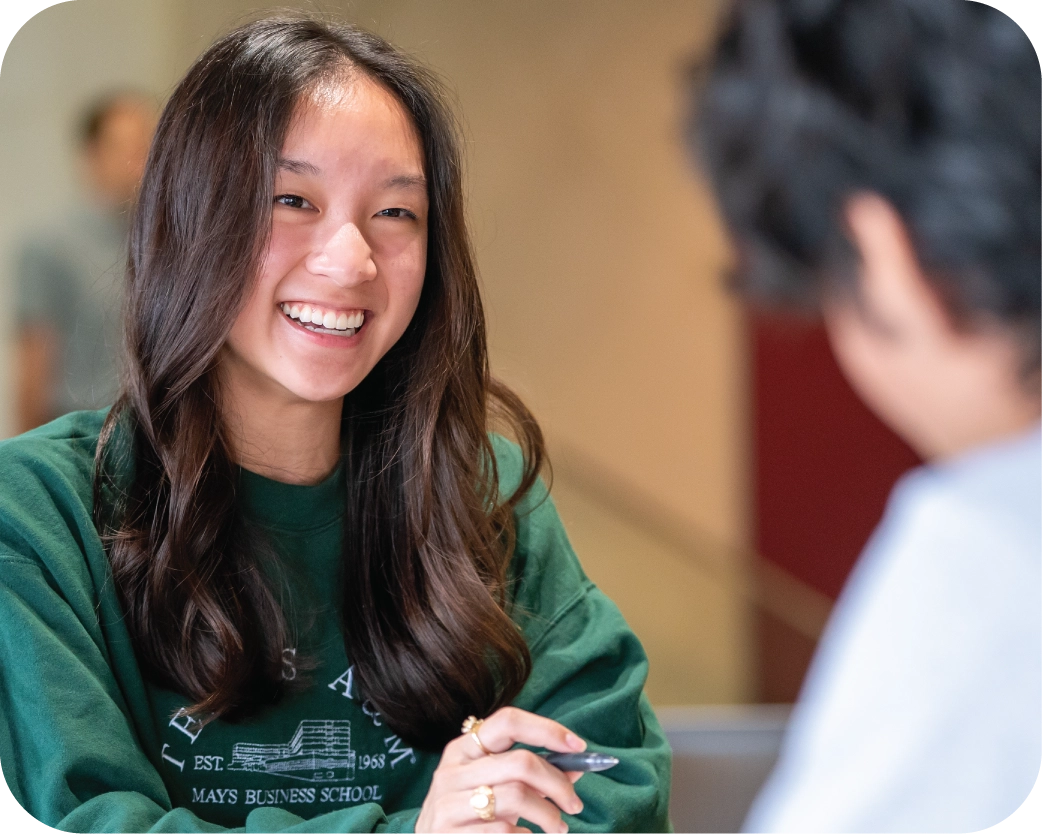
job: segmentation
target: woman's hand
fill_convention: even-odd
[[[560,752],[577,752],[586,749],[585,742],[555,721],[512,707],[504,707],[482,722],[478,731],[480,747],[469,734],[463,735],[446,745],[417,820],[415,832],[478,831],[501,832],[527,831],[518,827],[519,817],[532,822],[547,832],[567,832],[567,827],[561,818],[561,810],[574,815],[581,811],[583,805],[572,786],[582,773],[564,773],[530,751],[511,749],[516,742]],[[493,791],[495,820],[483,821],[470,802],[480,786],[490,787]]]

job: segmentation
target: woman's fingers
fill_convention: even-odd
[[[513,782],[493,786],[495,821],[484,822],[477,818],[476,813],[470,804],[473,791],[459,791],[444,796],[439,821],[446,826],[445,830],[516,830],[519,818],[532,822],[550,834],[562,834],[568,830],[557,807],[541,797],[524,784]],[[497,825],[494,829],[484,827]]]
[[[504,707],[492,714],[481,726],[480,737],[487,749],[495,751],[507,750],[517,742],[536,747],[542,747],[559,752],[578,752],[586,749],[586,743],[567,728],[555,721],[514,707]]]
[[[569,829],[562,819],[559,807],[548,801],[523,783],[511,782],[495,786],[496,806],[496,814],[515,824],[522,818],[537,825],[549,834],[554,831],[562,834]]]
[[[518,749],[505,753],[486,756],[464,765],[452,769],[444,774],[443,789],[447,791],[472,789],[478,785],[498,785],[508,783],[522,783],[540,797],[546,797],[567,813],[575,814],[581,812],[582,804],[568,775],[551,765],[543,758],[527,750]]]
[[[494,713],[482,722],[476,733],[481,743],[480,747],[468,733],[450,742],[442,756],[448,754],[457,761],[473,760],[485,756],[482,747],[490,753],[497,753],[510,750],[516,742],[560,752],[576,752],[585,750],[587,743],[556,721],[513,707],[504,707]]]
[[[561,811],[577,815],[583,808],[572,785],[582,774],[562,772],[529,750],[511,749],[518,743],[560,752],[578,752],[587,748],[584,741],[558,722],[512,707],[507,707],[497,711],[479,724],[476,730],[453,740],[445,747],[416,824],[417,832],[456,830],[477,831],[525,831],[517,825],[519,817],[529,820],[547,832],[563,832],[567,829],[561,818]],[[495,820],[482,821],[471,803],[478,786],[490,786],[495,796]]]

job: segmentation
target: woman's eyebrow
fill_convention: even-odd
[[[304,161],[280,157],[277,162],[277,167],[281,170],[285,170],[292,173],[316,176],[320,176],[320,169],[311,163]]]
[[[383,189],[409,189],[422,190],[426,195],[427,187],[427,182],[425,177],[421,174],[410,175],[408,174],[393,176],[383,183]]]

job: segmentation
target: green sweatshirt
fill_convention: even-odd
[[[358,693],[337,622],[336,565],[340,556],[343,483],[338,473],[316,486],[285,485],[243,470],[240,491],[244,513],[264,528],[284,560],[294,611],[309,612],[297,650],[318,665],[298,671],[292,649],[285,656],[286,676],[306,675],[311,684],[243,723],[214,721],[204,726],[179,712],[187,699],[144,680],[123,622],[105,553],[91,519],[91,467],[104,412],[77,412],[0,445],[0,766],[15,797],[33,816],[56,828],[79,831],[411,831],[440,756],[409,747]],[[585,576],[541,482],[519,509],[515,561],[517,610],[528,612],[519,623],[533,655],[533,673],[513,704],[559,721],[587,740],[591,748],[617,755],[622,762],[608,772],[584,775],[576,785],[585,810],[566,820],[572,831],[641,831],[666,829],[671,754],[643,691],[648,660],[617,609]],[[496,437],[495,446],[503,490],[510,491],[520,480],[521,456],[515,445]]]

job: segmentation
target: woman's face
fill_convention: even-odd
[[[391,94],[369,79],[359,76],[347,83],[321,89],[299,106],[286,137],[276,176],[270,242],[252,293],[233,326],[222,355],[222,379],[240,392],[292,401],[326,402],[342,397],[356,387],[403,334],[414,314],[421,293],[426,263],[428,199],[419,136],[405,110]]]

